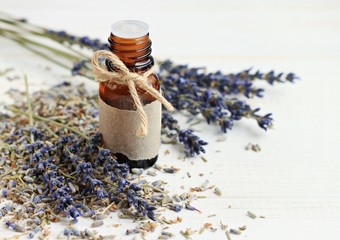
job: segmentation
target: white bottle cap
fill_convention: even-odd
[[[149,28],[147,24],[143,22],[135,20],[126,20],[124,21],[120,21],[115,23],[111,26],[111,30],[112,34],[118,37],[123,38],[137,38],[142,37],[148,34]]]

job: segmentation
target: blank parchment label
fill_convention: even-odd
[[[158,100],[151,103],[144,106],[145,112],[148,118],[148,132],[147,136],[141,137],[136,136],[137,130],[140,124],[140,116],[136,111],[130,110],[124,110],[109,106],[99,97],[99,130],[102,136],[105,147],[109,149],[114,153],[121,153],[127,156],[131,160],[142,160],[154,158],[158,153],[160,148],[161,120],[161,104]]]

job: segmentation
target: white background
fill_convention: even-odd
[[[224,191],[220,198],[210,192],[201,193],[209,198],[194,201],[193,205],[201,210],[202,214],[186,211],[179,213],[165,213],[172,217],[183,216],[183,223],[171,226],[171,231],[176,234],[176,239],[184,239],[178,232],[190,227],[198,231],[205,222],[212,222],[216,228],[220,220],[233,228],[247,224],[247,230],[240,236],[232,235],[233,239],[271,240],[292,239],[318,239],[335,240],[340,239],[340,101],[340,1],[323,0],[282,1],[219,1],[215,0],[205,1],[64,1],[20,1],[0,0],[0,10],[21,17],[27,17],[31,22],[58,30],[65,30],[78,35],[86,35],[106,40],[113,22],[124,19],[139,19],[148,23],[153,44],[153,55],[159,59],[169,58],[178,63],[187,63],[193,66],[206,66],[212,71],[220,69],[224,72],[235,72],[250,67],[264,71],[273,70],[297,73],[302,80],[293,85],[289,84],[272,87],[266,86],[265,98],[249,100],[252,106],[261,108],[263,113],[273,112],[275,120],[274,130],[266,132],[257,128],[255,121],[247,120],[237,123],[234,129],[226,135],[226,142],[215,142],[222,135],[216,127],[207,127],[205,122],[194,127],[201,130],[200,135],[211,143],[206,147],[208,163],[204,163],[200,158],[183,161],[177,158],[182,155],[179,147],[162,146],[159,163],[181,167],[177,175],[159,175],[154,179],[165,178],[172,192],[181,192],[180,186],[191,187],[200,185],[206,179]],[[27,74],[33,91],[62,80],[68,73],[46,62],[7,40],[0,38],[0,70],[11,66]],[[123,236],[125,230],[136,226],[130,221],[121,221],[113,212],[111,220],[97,230]],[[226,239],[224,232],[219,230],[214,233],[194,234],[192,239]],[[1,78],[0,86],[3,91],[13,86],[23,89],[24,83],[20,81],[9,82]],[[248,142],[257,143],[263,148],[261,152],[244,151]],[[249,210],[267,218],[252,220],[244,214]],[[69,221],[64,221],[52,228],[54,234],[58,234]],[[0,223],[0,232],[14,235],[11,231],[5,229],[4,223]],[[76,226],[82,229],[89,225],[91,221],[82,221]],[[110,223],[124,223],[119,229],[110,227]],[[170,149],[170,155],[163,157],[165,149]],[[192,176],[189,180],[186,174],[189,170]],[[155,234],[147,238],[154,239],[159,235]],[[206,218],[211,214],[217,214],[212,218]],[[50,66],[52,70],[46,70],[45,66]],[[205,173],[202,178],[198,173]],[[95,90],[96,85],[90,84]]]

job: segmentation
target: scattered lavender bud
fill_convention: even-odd
[[[180,202],[181,201],[180,197],[176,194],[173,196],[173,200],[177,202]]]
[[[246,150],[251,150],[255,152],[260,152],[262,150],[260,146],[258,144],[254,144],[250,143],[246,146]]]
[[[207,188],[209,184],[209,180],[207,180],[200,186],[202,189],[206,189]]]
[[[65,228],[63,234],[66,236],[72,236],[73,234],[73,230],[69,228]]]
[[[179,168],[171,167],[169,168],[163,168],[163,171],[167,173],[171,173],[171,174],[175,173],[179,171]]]
[[[225,142],[227,138],[225,137],[227,136],[222,136],[218,138],[215,140],[218,142]]]
[[[158,187],[158,188],[163,186],[166,182],[165,182],[162,180],[159,180],[155,181],[151,183],[154,187]]]
[[[186,203],[185,206],[185,208],[192,211],[196,211],[200,213],[203,213],[201,211],[196,208],[192,206],[188,203]]]
[[[179,196],[182,201],[187,200],[190,196],[191,195],[187,193],[183,193]]]
[[[8,190],[6,189],[2,189],[1,194],[2,192],[2,197],[6,198],[8,193]]]
[[[156,163],[156,165],[155,163],[153,167],[158,170],[161,171],[163,168],[161,165]]]
[[[240,229],[238,230],[245,231],[247,227],[248,226],[244,225],[238,228]]]
[[[140,233],[140,230],[138,229],[127,229],[126,231],[126,235],[128,235]]]
[[[3,166],[4,165],[6,161],[6,157],[4,153],[5,152],[2,152],[2,156],[0,160],[0,166]]]
[[[257,218],[257,215],[253,213],[250,211],[248,211],[247,214],[249,217],[254,219]]]
[[[217,196],[221,196],[222,194],[221,190],[220,189],[216,187],[214,190],[214,192]]]
[[[230,233],[237,235],[240,235],[242,232],[240,230],[236,229],[230,229]]]
[[[188,228],[184,231],[181,230],[180,232],[184,237],[188,239],[189,238],[191,238],[189,237],[197,232],[197,230],[193,230],[190,228]]]
[[[13,230],[17,232],[25,232],[25,228],[17,224],[7,221],[6,224],[6,225],[8,228]]]
[[[220,226],[222,230],[226,230],[228,226],[227,224],[223,224],[221,220],[220,222]]]
[[[93,227],[99,227],[103,225],[105,223],[101,220],[98,220],[94,221],[91,225],[91,227],[95,228]]]
[[[169,209],[172,210],[176,212],[180,212],[182,210],[182,206],[177,204],[173,204],[169,206]]]
[[[88,218],[88,217],[92,217],[95,213],[95,211],[91,210],[87,211],[83,214],[83,217]]]
[[[23,179],[28,183],[33,183],[33,181],[34,181],[32,177],[28,176],[24,176]]]
[[[151,170],[148,170],[147,173],[147,175],[152,176],[153,176],[153,177],[157,175],[155,171]]]
[[[85,231],[81,234],[84,235],[91,238],[91,239],[95,239],[96,237],[96,232],[94,231],[88,230],[90,229],[85,229]]]
[[[106,218],[106,215],[102,214],[97,214],[94,216],[95,220],[102,220]]]
[[[81,235],[81,231],[77,229],[73,228],[71,228],[74,236],[80,237]]]
[[[135,168],[131,169],[131,172],[135,174],[140,175],[144,172],[144,169],[140,168]]]
[[[160,237],[159,235],[158,239],[167,239],[175,237],[175,235],[173,233],[165,231],[162,231]]]

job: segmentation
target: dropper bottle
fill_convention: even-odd
[[[132,168],[146,168],[150,167],[157,161],[160,144],[161,118],[161,104],[154,97],[144,90],[137,88],[138,94],[147,114],[149,124],[147,136],[141,137],[136,136],[135,131],[138,124],[138,118],[135,105],[129,91],[128,86],[105,82],[100,84],[99,90],[100,102],[99,130],[102,135],[105,147],[110,149],[120,163],[126,163]],[[154,64],[154,60],[151,54],[151,41],[149,37],[148,25],[143,22],[134,20],[127,20],[114,23],[112,26],[111,33],[108,39],[110,51],[116,55],[125,65],[131,72],[142,74],[150,69]],[[148,84],[158,91],[160,90],[159,80],[156,74],[152,74],[147,79]],[[116,71],[114,65],[107,59],[106,64],[108,71]]]

